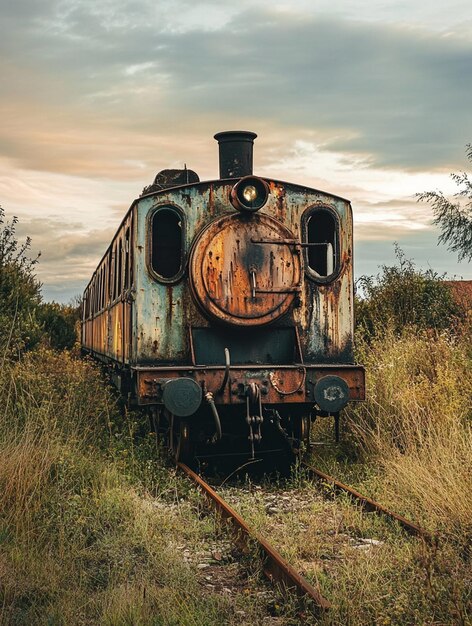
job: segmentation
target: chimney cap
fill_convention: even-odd
[[[249,131],[235,130],[229,130],[216,133],[214,137],[218,142],[233,141],[252,141],[257,138],[257,134],[253,132]]]

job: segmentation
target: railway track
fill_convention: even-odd
[[[178,462],[177,466],[199,487],[215,510],[230,523],[234,532],[237,544],[243,551],[247,552],[255,546],[262,557],[263,571],[265,575],[271,582],[276,583],[285,591],[295,593],[304,599],[308,599],[318,611],[325,611],[331,608],[331,603],[314,587],[293,568],[266,539],[253,531],[244,520],[203,478],[183,463]],[[339,492],[345,493],[361,504],[363,509],[388,517],[398,523],[407,533],[416,536],[429,543],[434,543],[438,539],[427,531],[404,517],[397,514],[345,484],[307,463],[302,462],[302,466],[310,479],[323,481]]]
[[[404,530],[410,534],[421,538],[429,543],[433,543],[438,539],[426,530],[404,517],[397,514],[370,498],[361,494],[356,490],[314,467],[308,463],[302,462],[302,466],[305,470],[311,479],[321,480],[333,487],[336,491],[346,493],[361,504],[364,509],[370,511],[383,515],[397,522]]]
[[[285,591],[293,591],[303,598],[311,599],[316,607],[320,610],[328,610],[331,606],[330,602],[292,567],[265,539],[251,530],[244,520],[226,501],[221,498],[211,486],[185,464],[178,462],[177,466],[191,479],[198,485],[215,509],[227,520],[231,523],[236,535],[238,546],[247,551],[250,545],[256,545],[262,557],[264,573],[269,580],[278,583]]]

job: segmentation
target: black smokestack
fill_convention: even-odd
[[[253,142],[258,134],[247,131],[225,131],[216,134],[214,137],[219,143],[219,155],[220,179],[244,177],[242,176],[252,175],[253,157]]]

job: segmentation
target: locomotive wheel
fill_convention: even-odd
[[[298,440],[300,446],[303,442],[308,448],[310,440],[310,430],[311,422],[309,416],[302,416],[300,417],[294,418],[293,427],[293,435],[295,440]]]
[[[170,447],[175,461],[188,464],[192,462],[194,455],[194,445],[191,436],[191,430],[189,422],[186,420],[179,419],[178,417],[172,416],[171,420],[170,437]]]

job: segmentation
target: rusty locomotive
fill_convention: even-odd
[[[365,391],[364,370],[353,361],[352,211],[348,200],[301,185],[252,175],[254,132],[228,131],[214,135],[219,144],[220,179],[202,182],[193,170],[163,170],[132,204],[83,294],[82,349],[107,364],[119,389],[131,403],[148,408],[157,429],[166,431],[176,459],[190,460],[201,454],[246,454],[252,458],[289,446],[295,448],[308,439],[311,420],[318,415],[333,416],[337,426],[339,413],[349,401],[363,400]]]

